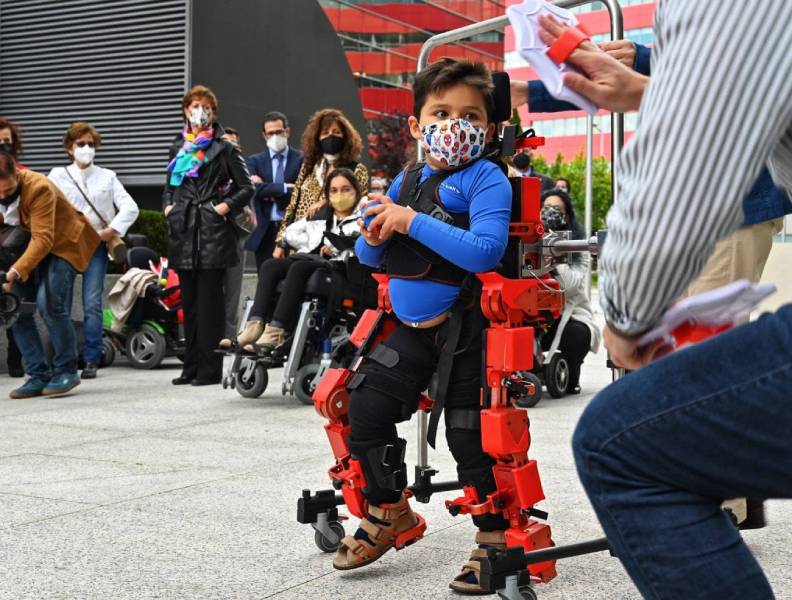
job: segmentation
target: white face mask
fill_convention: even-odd
[[[191,108],[189,115],[189,122],[191,126],[205,128],[210,125],[210,111],[202,106]]]
[[[284,135],[273,135],[267,138],[267,145],[273,152],[280,153],[286,148],[288,144],[288,138]]]
[[[73,151],[75,160],[84,165],[88,165],[92,164],[95,156],[95,149],[89,146],[85,146],[81,147],[77,146]]]

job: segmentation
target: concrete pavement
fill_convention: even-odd
[[[84,382],[72,396],[58,399],[8,400],[7,394],[20,380],[0,379],[0,598],[218,598],[337,599],[456,598],[446,587],[471,550],[474,531],[468,518],[452,518],[442,507],[443,494],[418,508],[430,525],[424,540],[365,569],[341,574],[331,568],[331,557],[315,547],[312,530],[295,522],[296,500],[302,488],[326,489],[330,454],[319,417],[312,408],[280,395],[279,374],[274,372],[266,395],[253,401],[216,387],[172,387],[169,380],[180,372],[176,360],[153,372],[137,371],[121,365],[100,371],[99,379]],[[574,473],[569,441],[576,419],[594,392],[608,383],[610,375],[601,356],[589,356],[583,375],[584,395],[557,400],[545,399],[531,412],[533,456],[538,459],[547,497],[541,508],[548,509],[556,543],[570,543],[600,536],[601,532]],[[607,599],[638,598],[616,560],[603,553],[560,562],[558,578],[537,591],[543,599]],[[781,598],[792,598],[792,584],[786,552],[792,509],[789,503],[769,503],[770,528],[745,534]],[[443,441],[430,460],[441,472],[439,479],[454,478],[454,468]],[[401,428],[409,443],[408,465],[415,462],[415,425],[411,423]]]

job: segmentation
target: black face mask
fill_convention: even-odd
[[[20,184],[17,184],[15,191],[10,195],[4,199],[0,200],[0,204],[5,206],[9,206],[19,198],[21,190]]]
[[[546,228],[553,231],[559,231],[567,229],[566,216],[556,206],[548,205],[541,208],[541,218]]]
[[[336,135],[331,135],[320,140],[320,146],[323,153],[331,155],[339,154],[342,150],[344,148],[345,142],[344,138]]]
[[[15,149],[13,143],[3,142],[1,143],[0,144],[0,152],[2,152],[12,155],[10,156],[15,156]]]
[[[513,163],[516,168],[522,171],[527,170],[531,165],[531,157],[524,153],[520,153],[513,157]]]

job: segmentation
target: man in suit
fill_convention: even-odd
[[[256,190],[254,204],[257,226],[246,242],[245,249],[255,253],[257,270],[266,259],[272,258],[276,235],[302,164],[303,152],[288,145],[290,130],[286,116],[280,112],[274,111],[266,114],[263,120],[262,133],[267,145],[267,150],[249,157],[247,161],[249,171]]]

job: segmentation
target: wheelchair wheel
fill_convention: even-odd
[[[166,354],[167,346],[164,336],[151,325],[147,323],[143,323],[139,329],[131,333],[127,339],[126,346],[126,355],[132,367],[139,369],[153,369],[160,365]]]
[[[313,405],[313,401],[312,396],[318,382],[315,377],[319,370],[320,366],[318,363],[310,363],[301,367],[297,372],[295,376],[294,387],[295,394],[300,402],[306,405]]]
[[[108,337],[104,337],[103,340],[101,361],[99,366],[103,368],[111,366],[114,362],[116,357],[116,349],[114,344],[112,340]]]
[[[262,363],[256,363],[250,372],[246,363],[251,359],[245,359],[240,366],[239,370],[235,373],[235,388],[241,396],[248,398],[258,398],[265,390],[268,384],[268,371]]]
[[[566,395],[569,383],[569,378],[570,372],[568,363],[565,357],[560,353],[556,353],[545,368],[545,383],[547,390],[551,397],[557,399]]]
[[[523,586],[517,589],[517,596],[513,593],[509,592],[501,593],[503,592],[498,592],[499,599],[504,600],[517,600],[519,597],[523,600],[538,600],[538,596],[531,586]]]

